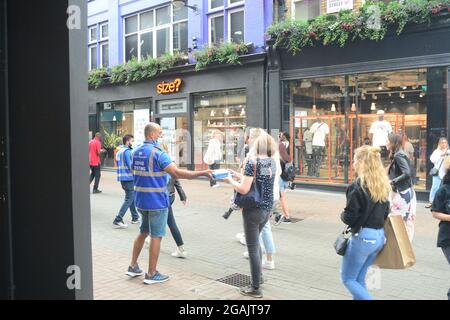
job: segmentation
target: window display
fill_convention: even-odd
[[[245,111],[246,103],[246,94],[245,90],[229,91],[195,95],[194,102],[194,134],[195,162],[198,167],[206,167],[203,157],[207,150],[209,142],[213,136],[220,136],[222,152],[222,158],[219,164],[224,168],[237,168],[241,160],[240,151],[241,146],[243,146],[244,132],[246,125],[246,115]]]

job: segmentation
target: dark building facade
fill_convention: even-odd
[[[291,133],[291,149],[297,168],[297,182],[305,186],[333,188],[345,186],[352,178],[352,163],[353,151],[364,143],[374,144],[374,123],[378,117],[376,113],[380,110],[384,111],[386,120],[390,122],[393,132],[406,134],[408,140],[407,144],[416,173],[415,182],[421,198],[425,198],[431,184],[428,174],[431,165],[429,158],[440,136],[448,136],[450,97],[448,85],[450,60],[450,25],[448,16],[443,16],[429,26],[421,25],[407,27],[402,35],[396,35],[394,30],[390,30],[384,40],[378,42],[366,40],[347,44],[343,47],[331,46],[307,47],[294,56],[282,48],[270,49],[268,56],[268,69],[269,91],[268,96],[269,128],[281,127]],[[328,128],[328,134],[323,138],[325,145],[319,172],[311,172],[309,168],[312,160],[312,137],[309,131],[315,122],[324,122]]]

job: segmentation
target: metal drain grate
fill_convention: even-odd
[[[250,285],[251,283],[251,277],[248,275],[237,273],[224,277],[216,280],[216,281],[220,282],[239,288],[245,287]]]

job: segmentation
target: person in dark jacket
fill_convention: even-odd
[[[388,146],[390,153],[391,164],[388,169],[389,178],[392,186],[391,201],[391,214],[396,215],[401,215],[405,223],[409,239],[412,242],[414,234],[414,224],[416,213],[416,194],[413,188],[411,176],[411,168],[408,155],[402,149],[403,139],[400,134],[391,134],[388,138],[389,141]]]
[[[181,202],[185,205],[187,204],[187,197],[183,189],[179,180],[168,175],[167,188],[167,192],[169,196],[170,204],[168,209],[168,213],[167,224],[174,240],[177,246],[176,251],[171,254],[173,257],[180,258],[187,258],[187,253],[184,248],[184,243],[182,238],[181,233],[176,223],[173,211],[172,205],[175,199],[175,189],[178,194]],[[161,147],[168,153],[168,146],[165,144],[161,144]]]
[[[439,228],[437,246],[441,248],[447,260],[450,265],[450,158],[446,158],[444,165],[446,173],[443,179],[443,184],[438,190],[434,199],[431,210],[434,218],[440,220],[439,224]],[[447,293],[448,299],[450,301],[450,288]]]
[[[348,225],[352,234],[347,246],[343,259],[341,271],[341,278],[343,283],[350,292],[355,300],[371,300],[372,298],[366,287],[365,280],[368,268],[373,264],[379,251],[383,248],[385,242],[384,231],[384,222],[389,212],[389,194],[391,190],[390,184],[381,160],[381,147],[362,146],[356,150],[353,165],[357,178],[348,188],[346,193],[347,203],[345,208],[341,215],[341,220]]]

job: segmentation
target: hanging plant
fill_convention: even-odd
[[[419,0],[391,1],[387,5],[382,1],[366,1],[363,6],[356,10],[344,10],[336,14],[324,14],[307,21],[301,21],[289,20],[274,24],[268,28],[267,34],[269,38],[270,45],[274,48],[281,46],[287,49],[290,53],[295,55],[305,47],[310,47],[318,44],[325,45],[336,45],[343,47],[347,42],[366,39],[377,41],[383,40],[390,26],[395,28],[398,35],[402,33],[406,25],[431,23],[432,19],[440,15],[445,11],[450,11],[450,0]]]

